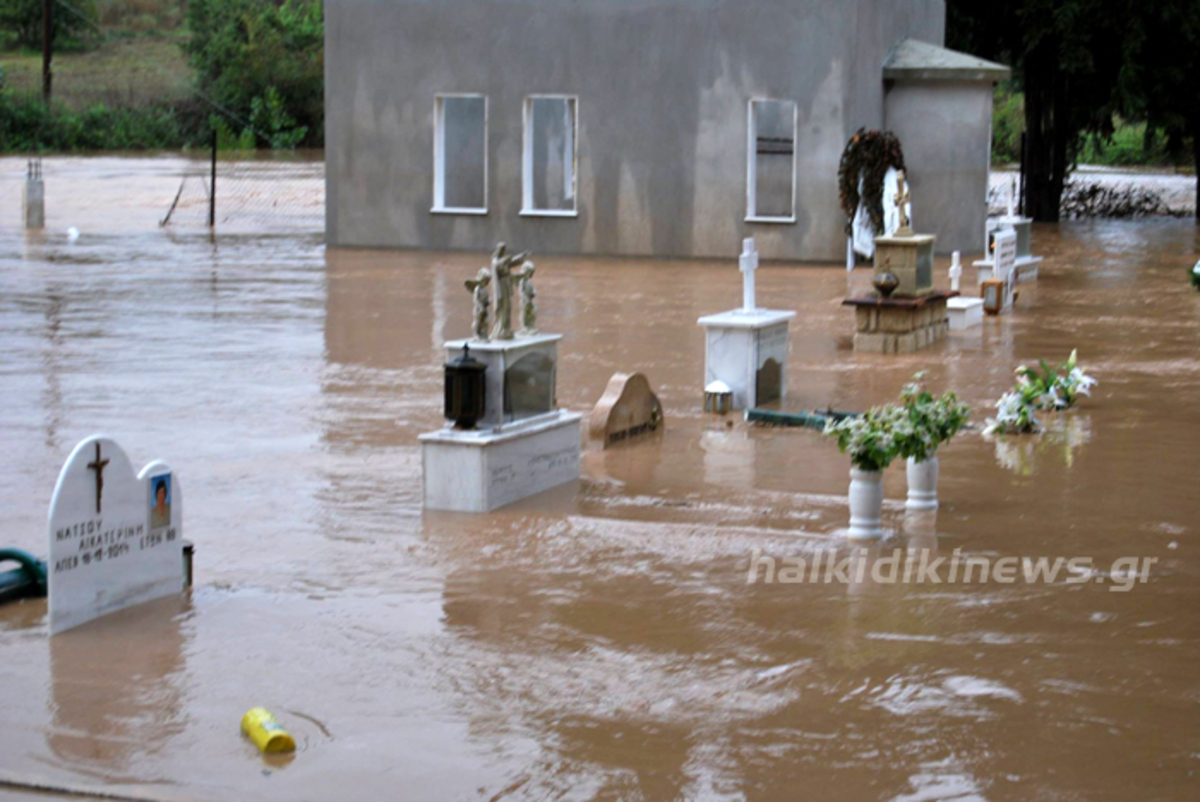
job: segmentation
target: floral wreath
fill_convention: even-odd
[[[861,201],[865,201],[865,208],[876,232],[884,232],[882,195],[885,176],[889,168],[905,170],[904,157],[899,139],[891,131],[869,131],[861,127],[850,139],[841,157],[838,170],[839,193],[841,206],[848,219],[846,229],[848,236],[852,231],[852,222]],[[862,180],[862,194],[860,197],[858,184],[860,176]]]

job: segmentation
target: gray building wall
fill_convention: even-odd
[[[944,0],[593,0],[326,0],[326,98],[327,242],[332,246],[399,247],[484,250],[501,240],[542,252],[672,256],[728,256],[736,254],[742,237],[754,235],[764,258],[839,260],[844,255],[844,221],[837,199],[836,168],[847,137],[860,126],[878,127],[884,120],[881,67],[891,45],[908,36],[942,44],[945,12]],[[578,96],[577,218],[522,217],[522,101],[530,93]],[[433,214],[434,101],[438,93],[479,93],[488,97],[487,215],[478,216]],[[752,97],[795,101],[798,121],[796,222],[791,224],[746,223],[747,104]]]
[[[901,139],[909,172],[913,207],[913,226],[918,232],[937,234],[936,252],[945,253],[957,250],[972,254],[980,250],[986,218],[993,98],[993,84],[986,82],[896,82],[888,88],[885,100],[885,124]]]

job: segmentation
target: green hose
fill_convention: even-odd
[[[44,597],[47,593],[46,565],[28,553],[18,549],[4,548],[0,550],[0,564],[7,562],[17,562],[18,568],[0,573],[0,603],[27,597]]]

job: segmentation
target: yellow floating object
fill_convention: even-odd
[[[281,726],[270,712],[264,708],[258,707],[249,710],[243,717],[241,723],[241,729],[251,740],[262,753],[272,753],[291,752],[295,750],[295,742],[292,736]]]

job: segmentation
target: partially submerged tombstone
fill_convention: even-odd
[[[51,636],[112,612],[182,591],[184,584],[184,565],[182,531],[182,491],[176,475],[164,461],[152,461],[135,475],[130,459],[115,441],[105,436],[92,436],[79,443],[68,458],[58,478],[50,506],[48,538],[49,624]]]
[[[733,408],[748,409],[783,399],[786,392],[786,368],[789,346],[789,320],[797,315],[794,311],[765,309],[757,306],[755,280],[759,257],[753,238],[743,239],[743,250],[739,258],[739,267],[743,280],[743,308],[699,318],[697,323],[704,328],[706,338],[704,387],[720,380],[730,388]]]
[[[473,296],[472,339],[446,341],[446,414],[448,422],[444,429],[420,435],[426,509],[486,512],[580,477],[580,423],[582,416],[557,407],[558,342],[563,335],[538,332],[533,277],[536,270],[527,252],[510,257],[504,243],[499,243],[492,254],[491,264],[466,283]],[[511,319],[513,289],[519,281],[522,329],[514,337]],[[486,285],[495,286],[494,320],[489,337],[488,326],[491,298]],[[457,409],[470,400],[471,410]]]
[[[856,327],[854,350],[880,353],[908,353],[927,346],[944,337],[949,329],[947,307],[950,293],[938,291],[933,286],[933,250],[936,236],[915,233],[911,226],[911,195],[904,170],[899,170],[893,200],[898,213],[898,225],[893,235],[875,237],[875,264],[873,284],[878,292],[874,295],[848,298],[842,303],[855,309]]]
[[[948,271],[951,293],[955,295],[947,300],[947,310],[949,327],[950,331],[963,331],[982,324],[984,311],[982,298],[958,296],[963,270],[961,263],[961,252],[955,250],[952,254],[952,262]]]
[[[1037,280],[1038,270],[1043,257],[1031,254],[1031,232],[1032,218],[1018,214],[1015,210],[1015,199],[1018,193],[1015,174],[1014,174],[1006,203],[1006,214],[987,218],[985,225],[985,235],[984,239],[985,257],[974,262],[974,266],[980,269],[979,276],[980,283],[992,276],[995,269],[994,249],[996,244],[994,238],[997,232],[1010,229],[1016,236],[1015,245],[1015,269],[1014,282]]]
[[[636,372],[631,374],[617,373],[612,376],[603,394],[594,408],[589,419],[589,439],[601,441],[606,448],[612,444],[654,432],[660,429],[663,423],[662,405],[643,373]]]

